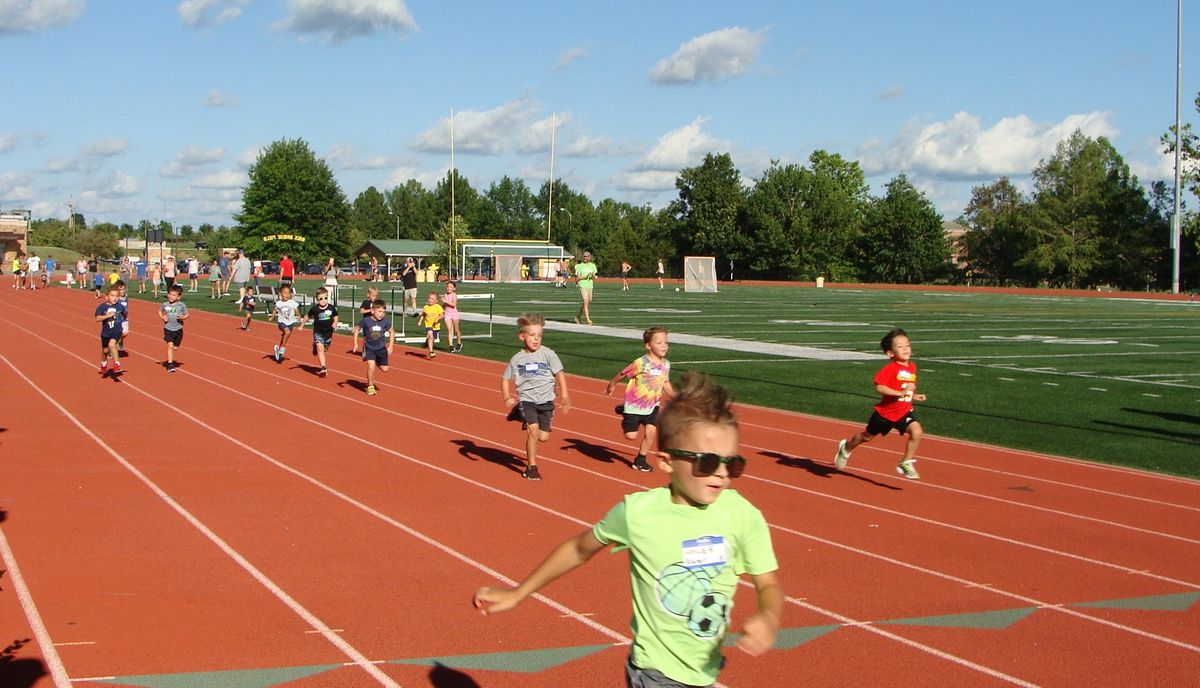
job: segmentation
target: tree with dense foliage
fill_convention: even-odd
[[[680,197],[670,205],[671,211],[676,220],[674,239],[677,249],[684,254],[715,256],[721,266],[727,261],[746,265],[752,251],[751,242],[743,231],[742,219],[747,194],[743,186],[740,174],[729,155],[708,153],[701,165],[682,169],[675,183]]]
[[[356,248],[369,239],[392,239],[396,237],[395,222],[384,196],[374,186],[370,186],[357,197],[351,206],[349,223],[352,247]]]
[[[348,259],[354,248],[348,235],[349,208],[345,197],[326,162],[317,158],[305,141],[297,139],[275,141],[262,150],[248,172],[249,181],[243,192],[243,208],[237,219],[240,225],[240,246],[253,256],[289,253],[300,263],[321,261],[330,255],[339,260]],[[265,236],[300,235],[305,241],[286,239],[264,242]]]
[[[544,239],[544,228],[538,219],[541,214],[536,198],[523,179],[512,179],[506,175],[497,182],[493,182],[482,196],[479,203],[479,216],[480,226],[487,227],[490,234],[500,238],[521,239]]]
[[[869,281],[913,284],[932,280],[944,274],[949,262],[950,247],[943,230],[942,219],[932,204],[908,179],[906,175],[900,174],[887,184],[885,197],[872,200],[868,207],[861,240],[862,264],[865,279]]]
[[[433,193],[433,209],[438,228],[447,227],[457,227],[457,223],[453,225],[446,224],[452,215],[457,215],[471,231],[476,238],[501,238],[492,233],[492,229],[482,224],[485,220],[482,216],[479,192],[474,189],[467,178],[462,176],[457,169],[449,171],[438,183]],[[453,175],[453,213],[452,210],[452,194],[451,175]]]
[[[393,231],[398,228],[400,239],[431,240],[442,221],[435,210],[436,200],[433,194],[424,188],[418,180],[410,179],[404,184],[385,193],[388,206],[392,214],[389,219],[393,224]]]
[[[965,236],[966,260],[971,278],[993,282],[1002,286],[1013,284],[1035,286],[1039,278],[1033,266],[1032,255],[1037,241],[1031,226],[1029,202],[1007,177],[1002,177],[993,183],[976,187],[960,221],[968,228]]]

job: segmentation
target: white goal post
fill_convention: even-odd
[[[715,265],[715,257],[709,256],[685,256],[684,261],[684,291],[689,292],[714,293],[718,292]]]

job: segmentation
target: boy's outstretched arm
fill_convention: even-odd
[[[757,592],[758,611],[744,622],[741,636],[737,642],[739,648],[750,655],[757,656],[763,654],[772,647],[779,629],[784,602],[784,594],[776,572],[772,572],[751,576]]]
[[[620,372],[608,382],[606,389],[606,395],[611,395],[615,388],[615,386],[625,379],[624,371]]]
[[[473,605],[485,615],[509,610],[546,585],[590,560],[593,555],[605,547],[589,529],[562,543],[515,588],[496,588],[485,586],[477,590],[473,598]]]
[[[565,413],[569,412],[571,405],[567,384],[566,374],[561,371],[555,375],[559,390],[558,398],[561,402],[561,410]]]

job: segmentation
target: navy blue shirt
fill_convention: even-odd
[[[386,317],[381,320],[376,320],[372,317],[366,317],[361,321],[359,326],[364,339],[365,347],[370,348],[375,351],[384,350],[387,346],[387,334],[392,328],[391,320]]]
[[[118,338],[122,333],[123,311],[119,304],[111,304],[105,301],[95,309],[95,315],[99,316],[112,313],[116,316],[101,322],[101,336],[107,338]]]

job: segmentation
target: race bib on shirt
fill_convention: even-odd
[[[723,536],[711,535],[683,541],[682,546],[682,565],[687,569],[724,566],[727,558],[726,545]]]

